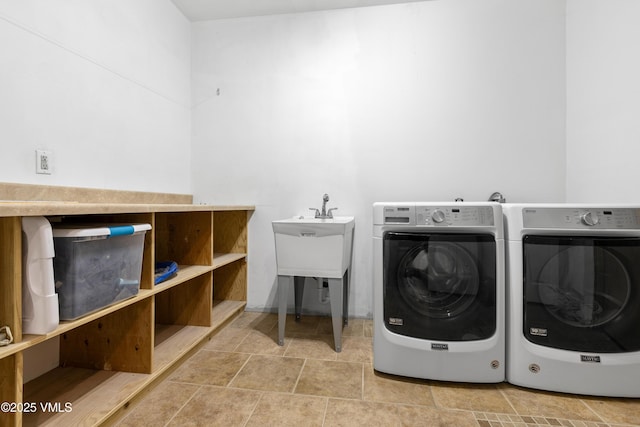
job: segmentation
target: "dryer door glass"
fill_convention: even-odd
[[[640,322],[640,262],[640,238],[602,238],[586,237],[526,236],[523,240],[524,258],[524,333],[528,340],[540,345],[569,350],[591,352],[627,352],[640,350],[640,332],[637,327]]]
[[[496,332],[496,243],[493,235],[387,232],[384,237],[383,271],[384,279],[384,317],[388,329],[399,334],[432,340],[463,341],[486,339]]]

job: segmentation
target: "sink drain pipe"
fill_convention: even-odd
[[[328,279],[320,278],[316,278],[318,285],[317,290],[318,288],[318,299],[319,303],[324,304],[325,304],[329,303],[330,299],[328,293],[329,289],[328,288]]]

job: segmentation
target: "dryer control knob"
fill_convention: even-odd
[[[590,212],[585,212],[581,217],[582,222],[586,225],[589,226],[594,226],[598,224],[599,222],[599,218],[596,213]]]
[[[442,223],[445,219],[445,214],[442,210],[438,209],[435,209],[431,216],[434,222],[437,223]]]

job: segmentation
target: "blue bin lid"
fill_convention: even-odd
[[[54,226],[53,231],[53,236],[63,238],[92,237],[112,237],[126,235],[131,235],[142,232],[146,232],[152,228],[150,224],[134,224],[130,225],[124,224],[118,224],[101,226],[89,225],[75,225],[68,225]]]

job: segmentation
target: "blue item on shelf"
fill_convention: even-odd
[[[171,278],[177,274],[178,268],[178,263],[171,261],[166,261],[164,262],[156,262],[155,269],[155,275],[154,284],[158,284]]]

